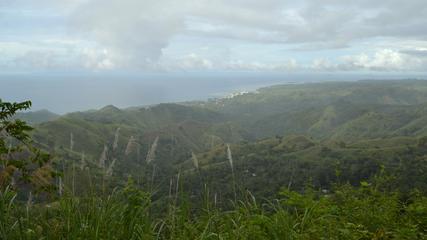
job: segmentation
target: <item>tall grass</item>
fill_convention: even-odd
[[[158,145],[159,137],[157,136],[153,142],[147,154],[146,158],[146,162],[149,163],[150,163],[155,159],[157,147]]]
[[[98,166],[103,169],[105,169],[105,166],[107,159],[108,148],[107,145],[104,145],[104,147],[103,152],[102,152],[98,162]]]
[[[125,156],[128,156],[134,149],[137,144],[136,140],[134,136],[131,136],[128,141],[127,145],[126,146],[125,152]]]
[[[58,184],[57,188],[58,190],[58,194],[61,198],[63,191],[63,185],[62,178],[60,175],[58,178]]]
[[[17,201],[17,195],[12,186],[0,191],[0,239],[427,239],[427,198],[419,194],[414,196],[408,201],[402,201],[397,193],[380,191],[377,184],[363,184],[358,188],[347,185],[338,186],[326,194],[312,190],[303,194],[289,190],[289,186],[280,192],[278,198],[260,201],[249,192],[237,193],[237,184],[231,146],[226,144],[226,155],[231,171],[234,198],[229,201],[233,204],[225,205],[218,201],[217,193],[199,178],[204,190],[199,195],[193,196],[190,189],[184,189],[185,172],[179,171],[174,179],[170,179],[168,196],[154,198],[155,154],[160,137],[156,137],[147,153],[146,162],[153,167],[150,183],[147,189],[135,185],[131,178],[123,188],[107,191],[105,187],[105,177],[111,177],[117,159],[113,156],[107,156],[108,150],[106,145],[97,164],[102,168],[102,194],[94,191],[76,196],[74,183],[75,167],[73,162],[73,178],[71,190],[64,186],[61,175],[58,179],[58,193],[50,202],[42,201],[30,191],[26,200]],[[193,164],[200,175],[199,162],[196,155],[191,152]],[[107,157],[113,160],[106,169]],[[378,182],[382,181],[381,176],[373,179]],[[89,181],[93,181],[88,168]],[[81,167],[84,161],[84,154],[82,154]]]
[[[86,165],[85,153],[83,151],[81,154],[80,169],[82,171],[85,169]]]
[[[280,198],[264,203],[259,203],[255,197],[248,193],[245,199],[234,202],[234,208],[225,211],[213,205],[207,187],[206,201],[200,205],[188,199],[179,187],[179,179],[177,175],[174,200],[165,203],[169,205],[167,212],[155,214],[157,203],[152,202],[151,195],[134,185],[131,179],[123,189],[114,191],[105,197],[94,195],[78,198],[67,194],[52,203],[24,204],[18,202],[14,191],[8,188],[0,193],[0,239],[425,239],[427,222],[427,198],[419,195],[414,195],[409,202],[402,202],[396,194],[380,192],[371,187],[355,188],[345,185],[336,188],[333,195],[322,195],[316,192],[305,194],[285,190],[280,193]]]
[[[232,176],[233,191],[234,195],[234,201],[237,201],[237,192],[236,188],[237,188],[236,184],[236,180],[234,170],[233,159],[231,149],[229,144],[227,144],[227,158],[229,162],[231,170]]]
[[[199,161],[196,155],[196,154],[193,153],[195,152],[191,152],[192,157],[192,161],[194,166],[196,170],[199,170]]]
[[[111,177],[113,174],[114,167],[117,160],[117,158],[113,158],[113,159],[106,171],[106,175],[107,177]]]
[[[74,137],[72,131],[70,134],[70,144],[69,148],[71,152],[73,151],[74,147]]]
[[[113,151],[114,151],[118,148],[118,144],[119,138],[120,127],[118,127],[115,132],[114,137],[113,147]]]

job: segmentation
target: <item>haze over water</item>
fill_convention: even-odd
[[[229,94],[242,91],[253,91],[261,87],[280,84],[326,81],[351,81],[363,79],[399,79],[399,76],[372,75],[330,74],[282,74],[240,73],[208,74],[190,73],[168,74],[154,74],[73,74],[15,75],[4,75],[0,76],[1,87],[0,94],[4,100],[13,101],[22,101],[28,99],[33,101],[33,110],[46,109],[61,114],[74,111],[80,111],[99,108],[111,104],[122,108],[126,107],[147,105],[168,102],[174,102],[198,100],[205,100],[210,98],[223,97]],[[423,77],[414,75],[414,79]]]

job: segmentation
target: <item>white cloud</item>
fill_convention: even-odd
[[[81,62],[85,68],[93,70],[110,70],[115,68],[116,66],[113,59],[110,55],[107,49],[98,50],[89,48],[86,48],[81,50],[80,55]]]
[[[363,53],[358,55],[350,56],[346,56],[342,58],[343,62],[339,67],[346,70],[360,70],[389,71],[422,71],[427,65],[427,61],[424,60],[417,57],[410,56],[406,54],[396,51],[389,49],[383,49],[376,52],[371,56]]]
[[[120,65],[143,67],[151,64],[159,59],[162,54],[162,50],[167,46],[171,38],[180,33],[184,30],[185,7],[186,3],[170,0],[150,0],[146,1],[134,0],[119,1],[113,0],[93,0],[87,2],[76,9],[72,17],[72,30],[82,37],[86,37],[94,41],[117,57],[116,61],[120,61]]]
[[[179,70],[186,71],[214,70],[227,71],[258,71],[281,72],[297,71],[299,68],[299,66],[295,59],[290,59],[286,61],[277,63],[273,63],[251,62],[240,60],[229,60],[227,61],[219,59],[209,59],[205,57],[198,55],[194,53],[190,53],[190,54],[180,57],[172,59],[167,59],[163,58],[156,66],[157,70],[170,71],[175,71]]]
[[[201,70],[206,69],[204,70],[209,70],[213,68],[213,64],[212,61],[201,57],[193,53],[190,54],[185,56],[182,59],[178,60],[178,67],[179,69],[188,70]]]
[[[410,49],[402,50],[399,52],[407,55],[416,57],[421,58],[427,58],[427,48],[416,48],[414,49]]]
[[[424,72],[427,66],[427,59],[422,56],[412,56],[406,53],[389,49],[381,49],[370,54],[366,53],[362,53],[354,55],[341,56],[337,61],[332,61],[325,59],[315,59],[309,67],[308,65],[308,70],[324,71],[328,72],[345,71],[369,71],[392,72],[407,72],[411,71],[415,72],[419,71]]]
[[[18,66],[26,68],[53,68],[58,67],[58,62],[56,59],[58,56],[52,51],[48,51],[44,52],[40,51],[28,51],[23,55],[15,59],[15,64]]]
[[[67,67],[97,70],[122,69],[189,70],[216,70],[285,71],[348,71],[359,70],[382,71],[408,71],[425,69],[425,53],[423,49],[427,47],[427,0],[408,0],[403,4],[397,0],[372,1],[368,0],[349,1],[333,0],[304,0],[300,1],[282,0],[118,0],[1,0],[0,5],[0,22],[2,11],[11,11],[17,13],[32,13],[23,21],[18,14],[15,19],[5,21],[10,23],[19,22],[18,27],[26,27],[18,34],[25,34],[26,29],[36,29],[30,25],[31,20],[39,20],[38,27],[44,29],[33,33],[44,39],[36,44],[30,39],[25,43],[27,50],[14,50],[16,64],[41,68]],[[191,48],[193,42],[183,43],[178,41],[184,36],[191,41],[219,42],[220,47],[208,49],[209,53],[201,53]],[[56,28],[51,30],[52,36],[48,36],[47,28],[56,26],[54,20],[62,21],[67,24],[67,29]],[[268,46],[290,49],[284,54],[272,51],[259,51]],[[227,48],[232,49],[227,56],[214,57],[218,48]],[[382,45],[365,49],[361,47],[364,42],[382,41]],[[310,56],[310,52],[328,49],[323,56],[316,55]],[[350,49],[357,45],[359,53],[348,54],[344,49]],[[183,48],[178,51],[168,51],[172,42],[176,48]],[[44,14],[58,15],[61,17],[45,18],[41,19]],[[14,29],[0,30],[3,37]],[[174,52],[173,56],[164,53]]]
[[[297,71],[299,68],[299,66],[295,59],[291,59],[283,62],[273,63],[251,62],[240,61],[242,60],[228,62],[223,65],[223,69],[229,70],[242,71],[263,71],[284,72]]]
[[[422,17],[427,14],[427,2],[423,0],[410,0],[402,6],[399,1],[391,0],[376,2],[365,0],[354,2],[331,0],[320,2],[316,0],[307,0],[296,3],[292,1],[266,0],[262,1],[249,0],[236,0],[232,1],[220,0],[149,0],[145,1],[135,0],[87,0],[82,2],[72,15],[72,32],[98,43],[102,49],[107,49],[116,57],[115,61],[121,66],[144,67],[153,65],[160,59],[164,50],[176,36],[185,35],[195,35],[208,38],[228,38],[251,42],[272,43],[298,43],[307,44],[301,48],[316,50],[320,48],[344,48],[356,41],[380,36],[406,38],[427,38],[427,18]]]
[[[319,59],[314,59],[312,64],[311,64],[310,68],[317,71],[336,71],[338,67],[327,59],[321,58]]]

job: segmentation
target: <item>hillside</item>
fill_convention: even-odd
[[[160,192],[165,191],[169,177],[179,171],[192,172],[192,154],[196,155],[200,162],[201,169],[214,179],[222,179],[211,184],[221,190],[231,178],[226,162],[224,146],[230,143],[239,173],[244,186],[266,196],[276,191],[281,187],[288,185],[300,190],[309,179],[318,187],[329,187],[330,183],[338,180],[336,175],[337,163],[344,167],[346,179],[354,184],[377,173],[382,165],[392,166],[394,172],[397,158],[409,160],[423,156],[409,154],[407,148],[416,148],[418,139],[427,135],[427,82],[406,80],[402,81],[371,81],[324,83],[273,86],[230,98],[213,100],[206,102],[193,102],[177,104],[163,104],[147,107],[120,109],[111,105],[98,110],[70,113],[55,120],[38,124],[33,135],[38,145],[54,154],[66,169],[82,164],[100,173],[99,164],[101,159],[114,170],[115,180],[111,184],[123,184],[128,175],[138,178],[149,178],[153,171],[157,171],[155,180]],[[146,162],[151,150],[153,156],[156,170]],[[266,190],[261,188],[266,184],[274,186]],[[371,147],[371,142],[380,146]]]
[[[175,104],[165,104],[144,108],[119,109],[113,106],[107,106],[99,110],[67,114],[56,120],[38,125],[35,137],[42,144],[49,145],[49,141],[55,142],[56,146],[69,146],[71,132],[75,137],[76,148],[92,154],[102,151],[103,145],[109,143],[117,128],[121,129],[121,138],[125,141],[131,136],[166,134],[177,136],[184,143],[198,150],[203,150],[215,143],[247,141],[280,135],[301,134],[312,136],[317,139],[332,139],[354,141],[370,138],[401,136],[420,136],[425,134],[427,98],[427,82],[406,80],[404,81],[366,81],[338,83],[321,83],[275,86],[261,89],[256,92],[236,96],[232,98],[218,99],[206,102]]]
[[[427,149],[417,138],[405,137],[383,138],[375,140],[367,140],[350,144],[344,142],[327,140],[320,142],[308,137],[297,135],[292,136],[269,138],[256,142],[230,145],[231,150],[235,179],[241,193],[249,191],[257,197],[270,198],[280,191],[284,187],[295,190],[300,190],[308,186],[318,189],[330,190],[334,183],[350,183],[354,185],[359,185],[361,180],[370,178],[384,170],[387,174],[398,177],[393,181],[393,187],[403,192],[407,192],[414,188],[427,192],[427,167],[425,157]],[[212,190],[221,195],[230,197],[232,192],[232,171],[227,153],[227,146],[220,145],[213,149],[196,155],[199,170],[195,170],[194,159],[188,159],[182,166],[188,174],[188,189],[194,189],[198,187],[199,173]]]
[[[16,119],[20,119],[32,125],[39,124],[45,122],[52,121],[57,119],[61,116],[47,110],[40,110],[38,111],[33,111],[17,113],[15,116]]]
[[[405,239],[424,239],[426,234],[427,154],[427,81],[365,81],[346,83],[327,83],[275,86],[225,99],[122,109],[109,105],[98,110],[71,113],[37,124],[31,136],[35,146],[49,152],[51,156],[35,151],[34,160],[42,159],[27,166],[15,165],[32,173],[23,175],[23,181],[7,186],[0,194],[0,233],[8,239],[22,239],[23,233],[16,226],[18,221],[26,230],[25,234],[29,240],[49,235],[52,239],[68,237],[102,239],[211,239],[284,239],[343,239]],[[19,175],[8,173],[15,168],[0,165],[0,184]],[[0,157],[13,156],[9,152],[15,149],[3,143]],[[33,191],[29,183],[47,186],[43,192]],[[20,163],[13,159],[2,164]]]
[[[73,164],[80,166],[83,158],[85,166],[97,168],[102,155],[106,154],[106,165],[115,164],[114,172],[126,179],[127,175],[133,171],[138,178],[143,173],[148,151],[156,141],[156,164],[164,167],[160,168],[168,172],[173,171],[174,165],[189,157],[192,151],[199,152],[221,143],[228,142],[238,142],[246,138],[246,133],[233,123],[227,122],[225,117],[221,114],[210,110],[197,107],[190,107],[174,104],[161,104],[156,106],[145,108],[119,109],[113,106],[107,106],[99,110],[73,113],[62,116],[54,121],[38,124],[33,136],[39,146],[49,151],[59,159],[66,168],[71,168]]]
[[[427,0],[397,1],[281,0],[0,0],[0,240],[427,240]]]
[[[425,116],[427,97],[427,81],[406,80],[404,81],[370,81],[300,84],[276,86],[261,89],[256,92],[237,96],[233,98],[221,99],[200,104],[206,108],[214,110],[226,115],[235,122],[251,133],[254,138],[263,138],[276,135],[303,134],[309,135],[319,139],[335,138],[348,141],[355,141],[367,138],[376,138],[386,136],[393,136],[406,135],[411,136],[424,134]]]

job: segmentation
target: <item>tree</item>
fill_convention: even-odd
[[[0,98],[0,191],[6,187],[10,186],[15,189],[19,188],[34,192],[49,191],[54,188],[52,183],[56,173],[53,168],[51,163],[49,154],[45,153],[38,149],[32,146],[32,142],[29,133],[33,128],[23,121],[18,119],[13,119],[13,116],[19,111],[29,109],[32,105],[31,101],[20,102],[18,103],[3,102]]]

